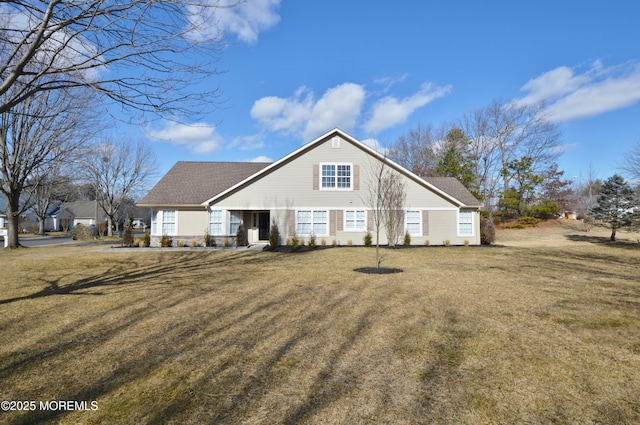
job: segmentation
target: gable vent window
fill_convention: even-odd
[[[352,164],[321,164],[321,189],[326,190],[352,190]]]
[[[336,149],[340,148],[340,144],[341,140],[339,137],[333,137],[332,140],[332,148]]]

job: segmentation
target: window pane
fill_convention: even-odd
[[[176,213],[175,210],[164,210],[162,214],[162,234],[175,235],[176,231],[175,224],[175,217]]]
[[[355,216],[355,211],[351,210],[347,210],[346,212],[345,210],[345,230],[349,231],[350,230],[355,230],[356,223]]]
[[[411,235],[420,235],[421,212],[413,210],[411,211],[406,211],[405,217],[405,221],[406,225],[405,226],[407,232]]]
[[[297,222],[296,231],[298,235],[306,235],[311,233],[312,227],[311,219],[312,215],[311,211],[303,210],[297,212]]]
[[[345,210],[345,231],[362,231],[366,230],[366,210]]]
[[[351,188],[351,165],[338,165],[338,173],[337,188]]]
[[[459,211],[459,235],[473,235],[473,215],[471,211]]]
[[[366,213],[364,210],[360,210],[356,212],[356,230],[362,230],[362,231],[366,230]]]
[[[223,218],[222,210],[212,210],[209,214],[210,225],[209,230],[209,235],[223,235],[223,229],[222,216]]]
[[[335,180],[336,176],[335,165],[329,164],[322,164],[322,188],[331,188],[335,187]]]
[[[231,211],[230,215],[229,232],[230,235],[236,235],[238,228],[240,225],[242,221],[242,212],[240,211]]]

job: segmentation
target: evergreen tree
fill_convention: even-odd
[[[539,185],[544,181],[543,177],[535,173],[533,168],[534,162],[532,157],[525,156],[520,159],[516,159],[508,162],[506,166],[502,171],[503,176],[507,177],[511,181],[511,185],[508,190],[503,191],[500,201],[501,209],[508,215],[514,214],[521,217],[525,209],[530,204],[534,194]]]
[[[610,238],[611,242],[615,242],[617,229],[632,225],[638,214],[639,204],[634,192],[627,182],[620,176],[616,174],[607,179],[603,184],[595,206],[590,212],[595,219],[600,221],[604,224],[611,227],[612,232]]]

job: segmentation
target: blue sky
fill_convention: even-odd
[[[248,0],[244,5],[219,15],[219,25],[230,42],[218,67],[225,72],[206,83],[221,88],[225,102],[216,112],[194,122],[185,117],[175,117],[190,127],[170,121],[155,121],[141,128],[120,126],[118,132],[132,138],[147,138],[157,154],[162,174],[178,160],[226,161],[277,160],[334,127],[341,128],[360,140],[373,139],[386,146],[419,124],[439,126],[477,108],[488,106],[494,99],[528,101],[547,100],[552,119],[562,128],[564,153],[558,162],[566,177],[586,176],[590,167],[601,179],[619,171],[619,162],[633,144],[640,142],[640,12],[640,1],[429,1],[397,0],[393,2],[350,0]]]

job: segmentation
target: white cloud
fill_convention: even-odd
[[[440,97],[447,95],[451,90],[451,86],[440,87],[428,82],[422,85],[420,90],[411,96],[401,99],[391,96],[385,97],[379,100],[374,104],[370,119],[363,125],[366,131],[372,133],[376,133],[394,126],[405,122],[412,113],[417,109]]]
[[[406,73],[398,77],[384,77],[375,79],[373,83],[384,86],[382,90],[383,93],[387,93],[395,84],[404,82],[408,78],[409,74]]]
[[[267,156],[262,155],[257,157],[255,157],[247,160],[244,162],[267,162],[269,163],[274,162],[273,159]]]
[[[320,134],[333,128],[338,127],[346,131],[352,131],[355,127],[365,99],[365,91],[362,86],[352,83],[344,83],[326,91],[322,97],[316,101],[312,92],[305,87],[299,88],[291,98],[283,98],[272,96],[259,99],[255,102],[251,110],[251,116],[258,121],[269,130],[298,136],[306,140],[316,137]]]
[[[191,19],[198,27],[201,35],[216,37],[220,34],[233,34],[241,41],[248,43],[255,43],[260,32],[268,29],[277,24],[280,20],[277,10],[280,4],[280,0],[248,0],[244,1],[232,0],[206,0],[206,7],[194,6],[189,8]],[[207,12],[207,7],[215,6],[214,16],[210,16]]]
[[[528,104],[544,100],[548,105],[546,112],[553,122],[565,122],[594,116],[611,111],[628,107],[640,101],[640,67],[636,64],[630,64],[605,68],[600,61],[596,61],[585,71],[581,74],[576,74],[575,70],[565,67],[557,68],[529,81],[523,86],[523,90],[529,92],[526,96],[516,101],[520,104]]]
[[[185,124],[168,121],[164,121],[162,129],[146,129],[147,133],[151,138],[170,143],[176,146],[185,148],[194,153],[199,154],[209,154],[219,149],[223,139],[215,132],[215,126],[204,123]]]
[[[388,151],[388,148],[384,147],[377,139],[373,138],[362,139],[361,141],[363,144],[373,149],[379,153],[383,155],[387,155]]]

